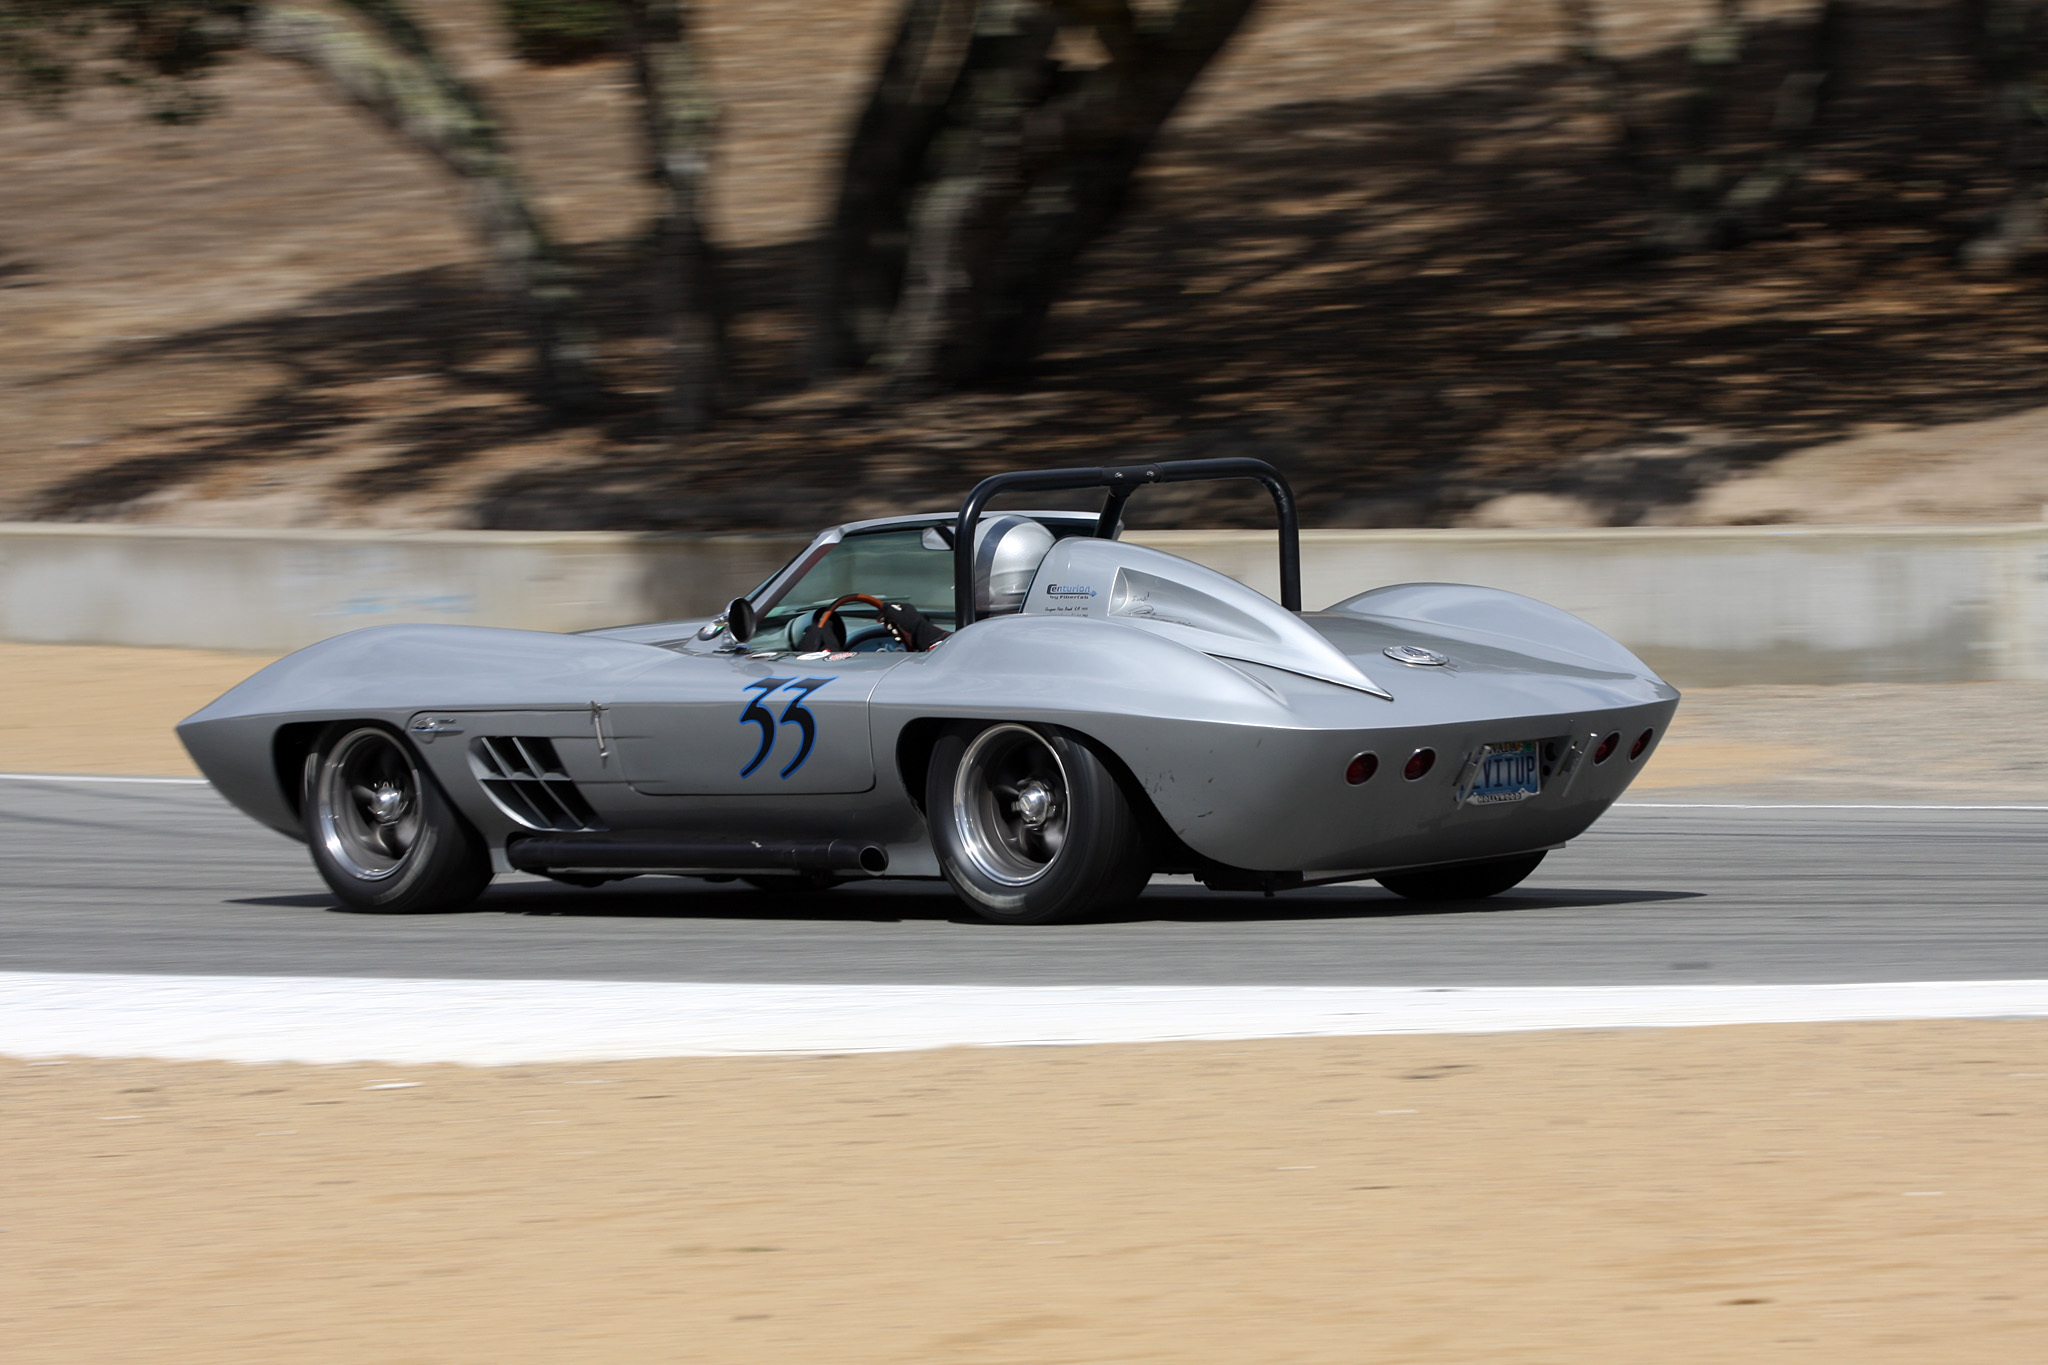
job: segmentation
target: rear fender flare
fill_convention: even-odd
[[[1192,866],[1196,857],[1172,830],[1158,811],[1148,791],[1129,766],[1109,744],[1070,724],[1059,723],[1055,726],[1083,744],[1104,763],[1144,827],[1162,867]],[[1002,716],[976,717],[927,717],[916,718],[903,726],[896,745],[899,776],[920,814],[930,818],[924,808],[924,795],[934,748],[944,728],[951,724],[993,725],[1014,718]],[[1034,720],[1019,722],[1036,726],[1053,723]]]

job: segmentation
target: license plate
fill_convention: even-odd
[[[1517,802],[1539,794],[1541,774],[1538,743],[1532,741],[1485,745],[1480,752],[1477,769],[1464,804],[1487,805]]]

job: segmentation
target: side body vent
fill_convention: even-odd
[[[551,740],[540,737],[512,736],[482,736],[473,740],[468,753],[472,770],[490,799],[513,820],[530,829],[566,832],[602,830],[603,825],[567,773]]]

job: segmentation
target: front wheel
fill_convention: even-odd
[[[398,734],[374,723],[340,722],[325,730],[308,759],[302,808],[306,835],[316,867],[337,897],[360,910],[395,913],[452,910],[474,901],[492,878],[491,860],[483,839],[453,807]]]
[[[950,726],[935,746],[927,779],[926,812],[941,869],[959,897],[989,921],[1019,925],[1049,923],[1134,900],[1151,876],[1152,866],[1142,824],[1110,769],[1084,742],[1056,728],[1004,723],[984,727]]]
[[[1390,874],[1375,879],[1385,888],[1405,898],[1427,901],[1449,901],[1479,899],[1496,895],[1517,885],[1533,872],[1546,855],[1542,850],[1532,854]]]

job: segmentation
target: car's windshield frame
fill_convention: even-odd
[[[744,646],[779,628],[786,632],[793,614],[779,611],[787,594],[836,548],[847,540],[867,535],[937,528],[950,539],[955,512],[937,512],[920,515],[851,523],[827,529],[780,570],[746,596],[754,607],[759,625],[750,640],[732,642]],[[1043,523],[1058,538],[1093,534],[1098,518],[1094,513],[1063,510],[1021,510],[1014,513]],[[954,617],[950,603],[939,603],[937,611],[926,613],[939,625],[950,628]],[[856,612],[872,617],[872,608],[855,608]],[[721,615],[713,624],[722,626],[725,618]],[[822,602],[803,609],[813,611]]]
[[[779,590],[773,605],[760,612],[756,629],[748,643],[769,642],[847,593],[864,592],[891,601],[907,601],[941,628],[951,628],[953,563],[949,536],[934,545],[927,541],[934,527],[912,525],[880,527],[848,534],[823,547],[823,552],[810,556]],[[921,586],[922,590],[905,592],[901,567],[896,567],[897,581],[889,582],[878,564],[872,577],[864,577],[856,564],[838,585],[842,591],[804,594],[801,602],[791,598],[807,580],[827,569],[836,555],[858,556],[877,541],[915,538],[922,543],[922,552],[931,555],[936,581]],[[878,616],[874,607],[854,602],[841,609],[840,615],[850,619],[874,620]]]

